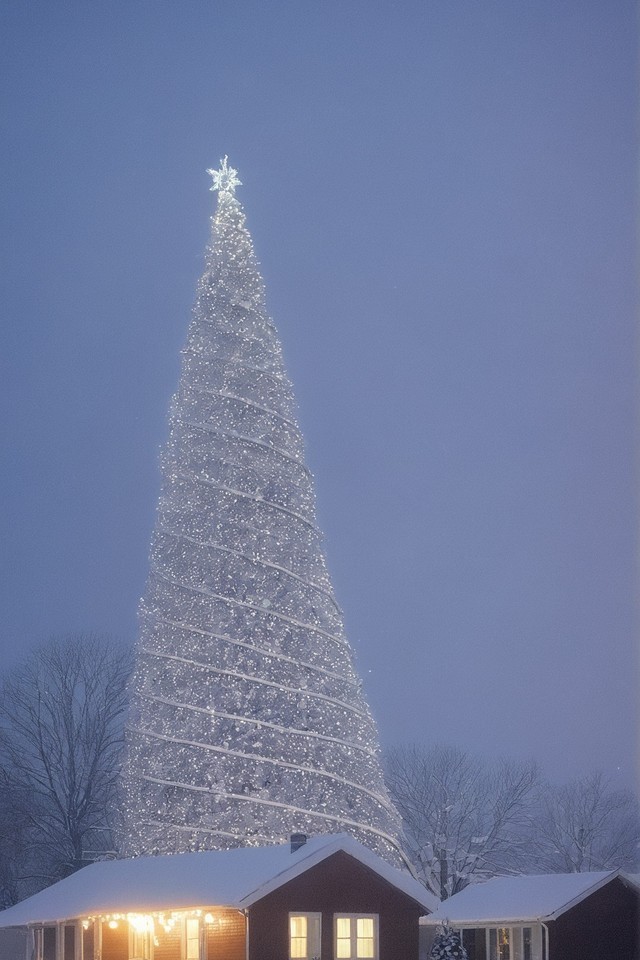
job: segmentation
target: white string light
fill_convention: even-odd
[[[359,681],[323,556],[312,478],[304,461],[304,447],[278,337],[265,309],[264,289],[243,212],[233,193],[241,181],[225,156],[218,171],[210,170],[218,204],[183,358],[179,388],[171,404],[169,437],[161,455],[162,487],[150,558],[150,575],[140,607],[140,636],[133,682],[124,779],[127,856],[288,841],[289,834],[347,831],[394,863],[401,863],[399,818],[387,794],[379,762],[377,731]]]

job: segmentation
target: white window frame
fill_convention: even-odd
[[[322,922],[322,914],[317,912],[297,911],[290,911],[288,915],[288,954],[289,960],[292,960],[292,944],[291,921],[295,918],[304,918],[308,921],[310,920],[315,924],[316,938],[316,943],[310,943],[311,938],[308,932],[305,938],[307,942],[305,951],[306,955],[304,958],[296,958],[296,960],[320,960],[321,952]]]
[[[55,960],[65,960],[65,944],[66,928],[71,927],[74,931],[74,941],[73,960],[82,960],[83,953],[82,934],[82,927],[79,921],[67,921],[54,924],[46,924],[30,927],[30,945],[28,942],[28,955],[33,960],[44,960],[44,942],[45,930],[55,930],[55,941],[54,952]]]
[[[340,913],[334,914],[333,931],[334,936],[333,955],[335,960],[339,960],[337,953],[337,921],[341,919],[349,919],[351,922],[350,932],[351,946],[351,952],[348,960],[362,960],[358,957],[357,948],[357,920],[362,919],[373,920],[373,957],[369,960],[379,960],[379,915],[368,913]]]
[[[531,954],[532,960],[539,960],[542,956],[542,946],[537,925],[527,923],[516,926],[508,925],[490,927],[486,929],[485,939],[487,960],[491,960],[490,941],[491,935],[494,931],[496,935],[496,948],[497,946],[498,931],[505,929],[509,931],[509,960],[522,960],[524,948],[524,936],[523,931],[528,928],[531,932]]]
[[[495,960],[499,960],[498,947],[499,932],[502,930],[508,931],[509,943],[509,956],[508,960],[513,960],[514,945],[513,936],[513,927],[494,926],[487,929],[486,934],[486,954],[487,960],[492,960],[491,945],[492,934],[495,938],[496,946]]]
[[[129,960],[153,960],[154,952],[154,938],[150,930],[136,931],[132,924],[129,924],[128,951]],[[142,954],[133,952],[137,942],[136,937],[145,945]]]
[[[49,924],[43,924],[33,928],[34,940],[34,955],[37,960],[44,960],[44,945],[45,931],[49,930],[53,930],[55,939],[54,952],[54,956],[57,960],[60,956],[60,948],[59,944],[60,940],[59,925],[51,923]]]
[[[195,960],[188,957],[188,941],[189,943],[188,931],[189,923],[196,923],[198,928],[198,937],[197,935],[198,947],[197,960],[203,960],[204,955],[203,946],[203,942],[204,930],[201,918],[197,916],[193,917],[185,916],[182,928],[182,945],[181,952],[182,960]]]
[[[59,925],[60,932],[59,949],[59,955],[61,960],[65,960],[65,947],[66,931],[68,927],[72,927],[74,931],[74,939],[73,960],[82,960],[83,950],[83,946],[82,927],[80,921],[66,921]]]
[[[43,939],[44,935],[42,926],[32,927],[30,929],[32,941],[32,960],[43,960]]]

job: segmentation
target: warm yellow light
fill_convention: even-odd
[[[116,929],[118,926],[118,922],[114,920],[110,920],[108,924],[108,927],[112,929]]]
[[[210,924],[214,922],[214,918],[213,914],[209,913],[206,913],[204,917],[205,923]]]
[[[127,919],[136,932],[141,933],[147,932],[154,933],[154,920],[151,915],[135,914],[131,913],[127,915]]]

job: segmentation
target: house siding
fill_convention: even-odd
[[[156,923],[154,938],[154,945],[153,954],[154,960],[180,960],[182,951],[182,924],[177,924],[172,930],[166,931]]]
[[[29,930],[25,927],[9,928],[0,929],[0,960],[24,960],[28,955],[27,950],[30,942]]]
[[[246,920],[244,915],[236,910],[221,910],[215,907],[212,911],[216,919],[215,923],[206,925],[205,930],[206,956],[207,960],[245,960],[245,928]]]
[[[549,960],[630,960],[640,960],[639,933],[639,895],[617,878],[549,924]]]
[[[125,922],[120,922],[116,928],[110,928],[107,923],[102,923],[102,941],[101,960],[128,960],[129,944],[129,925]]]
[[[418,960],[418,918],[425,912],[424,908],[369,869],[344,852],[338,852],[285,884],[253,905],[249,911],[249,960],[288,960],[289,954],[288,934],[289,926],[288,919],[291,912],[322,913],[322,945],[321,960],[334,960],[333,934],[333,922],[335,913],[356,914],[377,914],[379,918],[379,960]]]

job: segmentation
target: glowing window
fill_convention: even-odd
[[[321,923],[321,914],[289,914],[289,960],[319,960],[321,947],[320,943]]]
[[[529,927],[491,928],[487,930],[487,954],[488,960],[532,960],[534,953],[534,942],[533,929]]]
[[[151,960],[152,954],[152,942],[149,930],[141,930],[130,927],[129,948],[129,954],[130,960]]]
[[[512,937],[510,928],[494,928],[489,930],[489,960],[512,960],[511,951],[511,947]]]
[[[378,919],[376,915],[336,915],[335,920],[335,954],[336,960],[378,960]]]
[[[200,924],[198,918],[187,918],[185,928],[185,960],[200,960]]]

